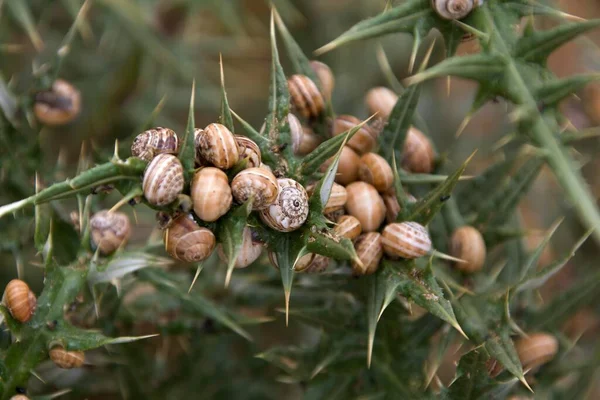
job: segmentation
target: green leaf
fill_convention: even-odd
[[[253,128],[248,122],[243,119],[236,113],[232,110],[230,110],[232,115],[238,120],[244,129],[245,135],[252,140],[260,147],[262,160],[272,168],[276,167],[276,159],[274,156],[271,148],[273,144],[268,138],[264,136]]]
[[[279,269],[284,290],[285,302],[286,326],[288,325],[289,319],[289,307],[291,291],[294,275],[294,267],[297,261],[302,255],[306,253],[300,231],[297,231],[286,234],[282,234],[274,244],[274,248],[270,249],[275,255]]]
[[[150,335],[135,337],[123,337],[111,338],[106,336],[99,331],[81,329],[73,326],[65,322],[60,322],[57,326],[49,335],[48,345],[50,345],[54,342],[59,342],[66,350],[83,351],[94,349],[105,345],[127,343],[155,336],[157,335]]]
[[[244,239],[244,229],[247,223],[248,216],[252,210],[252,203],[250,199],[248,202],[231,211],[225,216],[219,219],[218,232],[218,241],[222,244],[224,253],[227,257],[228,262],[225,283],[225,289],[229,286],[230,281],[235,264]]]
[[[499,332],[491,332],[490,336],[485,343],[485,348],[491,356],[495,358],[499,362],[512,374],[516,377],[528,388],[530,388],[525,379],[520,360],[508,331],[508,324],[503,327],[501,327]]]
[[[225,126],[233,133],[235,132],[234,129],[233,119],[230,108],[225,87],[225,83],[223,67],[222,55],[220,53],[219,58],[220,73],[221,91],[221,116],[220,118],[221,124]]]
[[[538,246],[528,258],[522,268],[520,273],[519,282],[521,282],[529,275],[533,272],[534,274],[535,269],[544,250],[550,241],[550,240],[562,222],[563,220],[562,218],[554,223]]]
[[[338,260],[345,260],[357,262],[360,262],[353,245],[349,239],[336,237],[333,233],[327,232],[314,232],[308,228],[306,233],[307,237],[306,248],[307,252],[319,254]]]
[[[191,172],[194,168],[195,164],[195,139],[194,135],[195,127],[194,113],[195,95],[195,79],[192,85],[190,99],[188,117],[185,133],[179,152],[178,157],[182,164],[184,173],[185,181],[190,183],[191,177]]]
[[[557,105],[560,101],[584,88],[589,83],[600,79],[600,74],[584,74],[555,80],[544,83],[541,87],[537,88],[534,95],[537,101],[545,106],[552,106]]]
[[[484,348],[479,347],[472,350],[462,356],[457,367],[456,376],[452,384],[449,388],[448,398],[458,400],[468,400],[483,399],[491,387],[499,385],[491,379],[488,373],[486,363],[489,359],[489,356]]]
[[[142,252],[132,252],[119,254],[111,258],[110,261],[99,270],[96,263],[92,263],[87,278],[88,284],[91,286],[101,283],[111,282],[120,279],[129,274],[138,270],[149,267],[166,267],[173,264],[173,260],[169,258],[161,257]]]
[[[310,60],[305,55],[288,30],[277,10],[273,9],[274,18],[278,29],[283,39],[283,42],[286,48],[288,55],[293,67],[294,73],[305,75],[320,86],[320,82],[316,74],[310,65]]]

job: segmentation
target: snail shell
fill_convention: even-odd
[[[181,163],[177,157],[169,154],[160,154],[153,159],[147,167],[144,175],[143,184],[143,188],[144,196],[150,204],[157,206],[163,206],[169,204],[174,201],[183,190],[184,184],[183,168]]]
[[[275,202],[271,205],[260,212],[260,217],[265,224],[273,229],[283,232],[290,232],[302,226],[308,217],[309,209],[307,192],[301,184],[291,179],[285,178],[277,179],[279,191]]]
[[[355,217],[350,215],[345,215],[340,217],[336,225],[333,230],[338,236],[347,238],[351,240],[355,239],[360,235],[362,231],[362,227],[359,220]]]
[[[481,270],[485,262],[486,256],[486,247],[485,242],[480,232],[472,226],[464,226],[455,230],[451,236],[449,248],[450,255],[465,261],[464,263],[458,262],[454,264],[456,268],[465,272],[472,273]]]
[[[234,266],[236,268],[244,268],[250,265],[260,257],[263,249],[263,243],[253,240],[251,227],[245,226],[243,233],[243,240],[237,257]],[[218,250],[219,257],[225,262],[228,263],[227,255],[225,254],[221,245],[219,245]]]
[[[431,241],[428,233],[425,227],[415,222],[389,223],[384,229],[382,235],[382,242],[385,253],[389,256],[395,258],[399,257],[409,259],[417,258],[425,255],[431,251]]]
[[[228,128],[223,125],[216,123],[211,123],[204,130],[198,129],[195,130],[195,136],[196,158],[206,162],[220,169],[228,169],[234,166],[239,161],[239,148],[235,137]]]
[[[170,129],[161,127],[157,127],[143,132],[136,136],[133,142],[131,149],[132,155],[149,162],[157,155],[163,153],[177,155],[180,144],[176,133]]]
[[[290,77],[287,82],[290,95],[290,99],[293,107],[300,115],[306,119],[315,119],[323,112],[325,105],[323,97],[315,83],[311,79],[304,75],[297,74]]]
[[[85,360],[85,356],[84,352],[80,351],[66,351],[63,347],[59,346],[54,346],[49,352],[50,359],[60,368],[67,369],[78,368],[82,366]]]
[[[299,258],[294,266],[294,271],[301,273],[319,273],[325,271],[329,265],[331,259],[325,256],[313,253],[308,253]],[[276,254],[273,252],[269,252],[268,254],[271,264],[277,269],[279,269]]]
[[[373,274],[378,269],[380,261],[383,255],[382,240],[382,236],[377,232],[369,232],[361,235],[357,238],[354,244],[355,250],[359,259],[364,263],[362,267],[353,261],[352,265],[353,271],[355,275],[366,275]]]
[[[288,121],[290,128],[293,154],[300,155],[306,155],[313,151],[322,141],[320,137],[313,132],[310,128],[302,126],[300,120],[294,115],[290,113],[288,116]]]
[[[349,185],[349,184],[358,180],[358,169],[360,162],[360,156],[348,146],[343,146],[339,160],[338,167],[335,179],[335,182],[345,186]],[[324,162],[320,169],[321,172],[325,172],[334,160],[335,156],[334,156]]]
[[[380,192],[384,192],[391,188],[393,184],[394,178],[392,169],[388,162],[381,156],[375,153],[366,153],[361,157],[358,172],[359,179],[372,185]]]
[[[257,144],[253,141],[247,137],[243,136],[236,135],[235,138],[238,145],[239,161],[247,159],[246,168],[253,168],[261,166],[261,152]]]
[[[19,395],[15,395],[10,398],[10,400],[30,400],[27,396],[20,394]]]
[[[4,301],[12,316],[17,320],[23,323],[27,322],[35,312],[37,304],[37,300],[35,295],[24,281],[17,279],[13,279],[6,285],[4,296]]]
[[[375,87],[368,91],[365,98],[365,102],[371,115],[377,113],[377,118],[387,120],[393,109],[398,99],[398,95],[391,90],[385,87]]]
[[[477,7],[483,3],[483,0],[432,0],[432,6],[437,14],[444,19],[453,20],[461,19],[465,17]]]
[[[165,230],[164,239],[166,252],[176,259],[185,262],[199,262],[209,257],[214,249],[216,244],[216,240],[214,234],[208,229],[201,227],[193,220],[192,215],[182,215],[173,220],[168,229]]]
[[[434,151],[430,140],[419,130],[413,127],[411,127],[408,131],[403,148],[401,165],[406,170],[413,173],[430,173],[434,167]]]
[[[321,84],[322,93],[326,99],[330,99],[335,85],[335,79],[333,74],[330,68],[325,64],[319,61],[314,60],[310,62],[310,66],[317,76]]]
[[[524,370],[534,369],[552,360],[558,352],[559,345],[557,339],[552,335],[545,333],[534,333],[526,337],[519,338],[515,343],[515,347],[520,360],[523,366]]]
[[[376,144],[377,135],[368,125],[364,125],[347,141],[347,145],[359,154],[363,154],[372,151]],[[362,121],[355,117],[350,115],[341,115],[336,118],[333,123],[333,137],[342,134],[360,124]]]
[[[399,203],[395,193],[392,188],[382,195],[386,209],[386,222],[391,223],[396,221],[401,210],[401,207]],[[418,201],[413,195],[407,194],[408,199],[407,199],[409,203],[414,203]]]
[[[332,213],[339,210],[343,209],[347,201],[347,192],[345,188],[341,185],[334,183],[331,190],[329,198],[324,208],[323,213],[325,214]]]
[[[244,203],[252,197],[254,198],[252,206],[254,210],[261,210],[268,207],[276,201],[279,189],[277,179],[269,170],[262,168],[250,168],[242,171],[236,175],[231,184],[232,193],[237,202]]]
[[[232,202],[232,194],[227,175],[222,170],[212,167],[205,167],[197,171],[192,178],[190,195],[191,193],[194,211],[199,218],[204,221],[211,222],[215,221],[227,213],[231,206]]]
[[[44,124],[49,125],[64,125],[74,120],[80,112],[81,106],[81,99],[80,92],[73,86],[69,83],[61,79],[56,79],[50,90],[38,92],[35,96],[35,101],[33,109],[35,115],[38,120]]]
[[[361,224],[363,232],[369,232],[377,230],[385,218],[386,212],[385,206],[383,200],[375,188],[371,185],[365,182],[354,182],[346,187],[347,195],[346,209],[349,214],[357,218]]]
[[[110,212],[107,210],[103,210],[94,214],[90,220],[90,226],[91,240],[94,247],[98,248],[101,254],[108,255],[112,253],[126,244],[131,234],[131,227],[129,219],[126,214],[119,212]]]

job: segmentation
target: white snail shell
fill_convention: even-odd
[[[235,138],[238,145],[239,161],[247,159],[246,168],[250,168],[259,167],[261,164],[261,153],[260,149],[256,143],[247,137],[243,136],[236,135]]]
[[[220,169],[212,167],[205,167],[197,171],[192,178],[190,195],[192,199],[194,211],[199,218],[204,221],[211,222],[215,221],[227,213],[230,208],[232,201],[232,194],[227,175]]]
[[[445,19],[452,20],[461,19],[465,17],[477,7],[483,3],[483,0],[432,0],[432,5],[434,9],[438,15]]]
[[[382,242],[385,253],[389,256],[395,258],[399,257],[407,259],[412,259],[424,256],[431,251],[432,246],[430,237],[425,227],[415,222],[389,223],[384,229],[382,235]]]
[[[264,223],[273,229],[283,232],[290,232],[302,226],[308,217],[309,209],[307,192],[301,184],[289,178],[281,178],[277,180],[279,188],[279,193],[274,203],[267,208],[261,211],[260,216]]]
[[[101,254],[108,255],[124,245],[129,239],[131,231],[131,227],[129,219],[126,214],[119,212],[110,212],[107,210],[103,210],[94,214],[90,220],[91,239],[94,246],[98,248]]]
[[[164,206],[174,201],[183,190],[184,184],[183,168],[181,163],[177,157],[169,154],[160,154],[152,160],[146,169],[143,181],[143,189],[144,195],[150,204],[157,206]]]

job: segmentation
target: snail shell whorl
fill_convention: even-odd
[[[334,231],[338,236],[347,238],[352,240],[359,236],[362,231],[362,227],[359,220],[355,217],[350,215],[344,215],[339,218],[335,227],[334,226]]]
[[[23,323],[27,322],[35,312],[37,304],[37,300],[35,295],[24,281],[17,279],[12,279],[7,285],[5,289],[4,300],[13,318]]]
[[[232,195],[227,176],[222,170],[212,167],[206,167],[197,171],[192,178],[190,194],[192,198],[194,212],[201,220],[211,222],[215,221],[228,212],[231,206],[232,200]]]
[[[354,243],[355,250],[359,259],[364,263],[362,267],[353,261],[352,266],[355,275],[366,275],[374,273],[378,269],[380,261],[383,255],[382,240],[382,236],[377,232],[369,232],[359,236]]]
[[[381,156],[375,153],[366,153],[361,158],[358,173],[359,179],[372,185],[380,192],[384,192],[391,188],[393,184],[394,178],[392,169],[388,162]]]
[[[85,356],[84,352],[80,351],[66,351],[63,347],[59,346],[54,346],[49,352],[50,359],[59,367],[64,369],[68,369],[77,368],[82,366],[85,360]]]
[[[377,135],[368,125],[364,125],[348,140],[347,145],[359,154],[363,154],[371,151],[376,146]],[[341,115],[336,118],[333,123],[333,137],[342,134],[360,124],[362,121],[355,117],[350,115]]]
[[[244,268],[250,265],[260,257],[263,249],[263,244],[259,242],[254,241],[252,237],[252,231],[250,227],[246,226],[243,232],[243,240],[238,253],[234,266],[236,268]],[[218,250],[219,257],[224,261],[228,263],[227,255],[225,254],[221,245],[219,245]]]
[[[393,223],[386,226],[383,231],[382,236],[382,242],[385,253],[391,257],[400,257],[408,259],[414,259],[425,255],[431,251],[431,241],[428,233],[425,227],[415,222],[403,222],[401,223]]]
[[[126,244],[130,236],[131,231],[131,227],[129,219],[126,214],[119,212],[110,212],[107,210],[101,210],[93,215],[90,221],[90,227],[91,239],[94,246],[98,248],[101,254],[105,255],[109,255]]]
[[[552,360],[558,352],[559,345],[557,339],[552,335],[545,333],[533,333],[527,337],[523,337],[515,341],[515,347],[522,365],[525,370],[534,369]]]
[[[485,242],[480,232],[475,228],[471,226],[464,226],[455,230],[451,236],[449,248],[450,255],[463,260],[466,262],[457,262],[454,264],[456,268],[465,272],[476,272],[482,269],[485,262],[486,254],[486,249]]]
[[[376,189],[370,184],[363,182],[354,182],[346,187],[347,195],[346,209],[349,214],[357,218],[360,222],[362,226],[363,232],[369,232],[377,230],[385,218],[386,214],[385,204]]]
[[[307,119],[313,119],[318,117],[324,109],[325,105],[323,97],[315,83],[311,79],[304,75],[297,74],[290,77],[287,82],[290,95],[290,99],[293,106],[297,112]]]
[[[169,154],[160,154],[153,159],[147,167],[144,175],[143,184],[143,189],[144,195],[150,204],[157,206],[164,206],[174,201],[183,190],[184,184],[183,168],[181,163],[177,157]]]
[[[262,161],[261,156],[261,152],[259,146],[253,141],[247,137],[243,136],[236,135],[235,138],[238,145],[239,161],[247,159],[246,168],[252,168],[259,167]]]
[[[477,7],[483,3],[483,0],[432,0],[432,5],[434,9],[438,15],[445,19],[452,20],[461,19],[465,17]]]
[[[149,162],[157,155],[164,153],[177,155],[180,144],[176,133],[171,129],[159,127],[144,131],[135,137],[131,149],[132,155]]]
[[[36,118],[41,122],[47,125],[63,125],[68,123],[75,119],[79,113],[81,108],[81,96],[79,91],[69,83],[61,79],[56,79],[50,90],[37,93],[35,97],[35,103],[33,108]]]
[[[223,125],[216,123],[212,123],[203,130],[195,129],[195,143],[197,159],[203,160],[221,169],[228,169],[234,166],[239,161],[239,151],[238,144],[235,137],[228,128]]]
[[[246,202],[252,197],[254,198],[252,206],[254,210],[261,210],[271,205],[276,201],[279,189],[277,179],[269,170],[262,168],[250,168],[242,171],[235,176],[231,184],[232,193],[237,202],[242,203]]]
[[[408,131],[403,148],[401,165],[408,171],[414,173],[430,173],[434,167],[434,151],[430,139],[425,136],[421,131],[413,127],[411,127]]]
[[[283,232],[289,232],[297,229],[304,224],[308,216],[309,210],[307,192],[301,184],[291,179],[285,178],[281,178],[277,180],[279,188],[279,192],[275,202],[267,208],[261,211],[260,216],[264,223],[273,229]]]
[[[165,231],[164,237],[165,247],[166,251],[175,259],[186,262],[199,262],[209,257],[216,245],[216,240],[214,234],[208,229],[199,226],[193,219],[191,215],[181,215],[175,219]]]

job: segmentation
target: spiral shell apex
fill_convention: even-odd
[[[277,180],[279,188],[279,193],[274,203],[267,208],[261,211],[260,216],[264,223],[273,229],[283,232],[289,232],[297,229],[304,224],[308,216],[309,210],[307,193],[303,186],[294,180],[286,178],[281,178]]]
[[[79,91],[68,82],[61,79],[56,79],[50,90],[39,92],[35,95],[34,113],[37,119],[44,124],[49,125],[64,125],[74,120],[80,112],[81,106],[81,96]]]
[[[4,301],[12,316],[17,320],[23,323],[27,322],[35,312],[37,304],[37,300],[35,295],[24,281],[17,279],[13,279],[6,285],[4,296]]]
[[[199,226],[193,219],[191,215],[181,215],[174,220],[166,230],[164,235],[165,249],[175,259],[186,262],[199,262],[209,257],[216,245],[216,240],[214,234],[208,229]]]
[[[403,222],[401,223],[393,223],[386,226],[383,231],[382,235],[382,239],[383,248],[386,254],[391,257],[399,257],[408,259],[412,259],[424,256],[431,250],[431,240],[425,227],[415,222]]]
[[[80,351],[66,351],[63,347],[59,346],[54,346],[49,352],[50,359],[59,367],[64,369],[68,369],[77,368],[82,366],[85,360],[85,356],[84,352]]]
[[[183,190],[184,184],[183,168],[181,163],[177,157],[169,154],[160,154],[152,160],[146,169],[143,181],[143,189],[144,195],[150,204],[157,206],[164,206],[174,201]]]
[[[90,229],[92,244],[104,255],[109,255],[127,243],[131,233],[131,227],[129,219],[126,214],[119,212],[111,212],[107,210],[103,210],[94,214],[90,220]]]
[[[461,19],[465,17],[470,13],[477,7],[483,3],[483,0],[432,0],[432,5],[434,9],[438,15],[445,19],[452,20]]]
[[[163,153],[176,155],[178,152],[180,144],[176,133],[171,129],[159,127],[144,131],[135,137],[131,149],[132,155],[149,162],[157,155]]]

